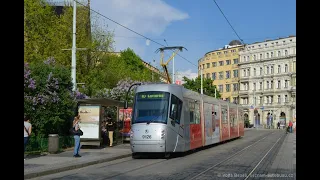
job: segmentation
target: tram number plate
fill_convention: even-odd
[[[145,139],[151,139],[151,135],[142,135],[142,138]]]

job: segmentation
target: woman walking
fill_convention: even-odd
[[[74,157],[82,157],[79,155],[80,147],[80,135],[78,134],[74,134],[75,145],[74,150]],[[75,117],[73,121],[73,127],[75,130],[76,133],[80,128],[79,124],[80,118],[79,114],[78,116]]]

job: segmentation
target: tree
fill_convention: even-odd
[[[105,89],[100,91],[97,95],[97,97],[103,97],[112,99],[120,101],[125,101],[126,95],[131,85],[137,83],[141,83],[141,85],[145,84],[149,84],[152,82],[144,81],[136,81],[129,78],[125,78],[127,79],[120,80],[117,84],[117,86],[111,89]],[[133,103],[134,96],[134,92],[137,87],[138,86],[133,86],[128,94],[128,103]]]
[[[151,81],[152,79],[152,75],[151,70],[150,70],[144,66],[140,57],[136,54],[135,54],[133,50],[129,48],[127,48],[127,49],[121,52],[120,58],[124,61],[126,65],[126,74],[128,74],[127,72],[130,72],[130,79],[140,81]],[[157,81],[160,80],[155,78],[159,78],[159,76],[154,76],[154,81]]]
[[[63,13],[59,15],[55,13],[53,4],[49,5],[45,0],[24,0],[25,9],[24,20],[24,61],[30,63],[42,62],[43,60],[53,56],[57,63],[66,67],[71,68],[71,54],[73,26],[73,7],[69,4],[67,2],[63,8]],[[106,30],[100,26],[98,16],[94,16],[90,15],[89,10],[85,7],[77,7],[77,25],[76,44],[77,48],[87,48],[83,51],[77,51],[77,79],[81,80],[82,77],[87,75],[91,69],[95,67],[96,63],[100,58],[101,51],[106,52],[113,52],[113,33]]]
[[[130,79],[140,81],[151,81],[153,76],[154,81],[158,81],[160,77],[154,74],[142,64],[141,58],[129,48],[121,52],[119,56],[112,54],[114,50],[114,36],[113,32],[108,31],[106,27],[102,27],[97,16],[91,16],[88,9],[81,6],[77,8],[77,29],[76,44],[77,48],[87,48],[83,51],[77,51],[76,57],[77,65],[76,70],[77,82],[85,83],[84,87],[78,87],[80,91],[90,96],[95,96],[98,91],[102,89],[111,89],[117,85],[118,81],[129,77]],[[24,0],[25,6],[24,29],[25,51],[24,61],[31,64],[36,63],[40,63],[45,59],[51,57],[55,57],[56,63],[65,67],[71,69],[71,55],[72,37],[73,7],[66,3],[63,9],[63,14],[57,15],[54,11],[54,6],[50,5],[44,0]]]
[[[194,79],[190,79],[184,76],[182,80],[186,82],[183,85],[184,87],[193,91],[198,92],[200,93],[201,89],[201,78],[199,75],[198,77]],[[203,78],[203,93],[206,95],[210,96],[215,97],[215,93],[216,85],[213,85],[213,80],[205,78]],[[220,98],[221,96],[218,90],[216,90],[216,98]]]
[[[39,137],[44,137],[51,133],[57,133],[61,135],[69,135],[68,131],[70,126],[70,120],[74,115],[74,111],[76,107],[75,95],[72,91],[72,84],[69,70],[62,66],[54,64],[54,59],[50,58],[44,63],[35,63],[30,65],[25,62],[24,75],[24,94],[25,98],[24,105],[24,112],[31,117],[31,121],[34,127],[33,130],[34,134]]]
[[[148,81],[159,81],[160,77],[156,75],[152,75],[152,72],[142,64],[140,57],[134,53],[134,51],[130,49],[126,49],[117,55],[110,53],[105,53],[101,55],[99,60],[95,67],[89,71],[87,76],[82,77],[81,81],[86,84],[85,88],[81,89],[84,92],[89,96],[96,96],[99,91],[105,89],[111,89],[118,86],[118,84],[122,80],[129,79],[135,81],[140,81],[144,82]]]

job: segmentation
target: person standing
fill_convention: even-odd
[[[108,133],[110,144],[109,146],[112,147],[113,145],[113,136],[114,130],[115,130],[113,121],[110,114],[108,114],[107,117],[107,127]]]
[[[26,147],[29,140],[29,138],[31,134],[32,130],[32,126],[30,122],[30,119],[27,115],[24,119],[24,153],[26,148]]]
[[[79,155],[80,147],[80,135],[76,134],[74,134],[75,145],[74,148],[74,154],[73,152],[74,157],[82,157]],[[79,124],[80,118],[79,114],[78,116],[75,117],[73,121],[73,128],[76,130],[74,131],[78,131],[80,128]]]
[[[293,124],[291,120],[289,123],[289,128],[291,134],[292,132],[292,128]]]
[[[280,129],[280,122],[278,122],[277,125],[277,129]]]

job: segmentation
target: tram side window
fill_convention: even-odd
[[[228,116],[227,118],[228,114],[227,109],[222,109],[222,123],[227,123],[228,122],[228,118],[227,120]]]
[[[182,101],[174,95],[171,95],[171,100],[170,117],[171,119],[175,120],[176,123],[180,124],[180,120],[182,108]]]
[[[190,101],[189,100],[189,105],[190,119],[190,124],[195,124],[195,111],[194,113],[195,109],[195,103]]]
[[[235,111],[236,113],[235,109],[232,109],[230,112],[230,125],[231,127],[235,127],[236,125],[236,116]]]
[[[200,105],[201,104],[197,103],[195,105],[195,114],[194,118],[195,116],[195,120],[194,124],[200,124]]]
[[[238,117],[236,112],[237,112],[235,109],[234,118],[234,126],[238,126]]]

